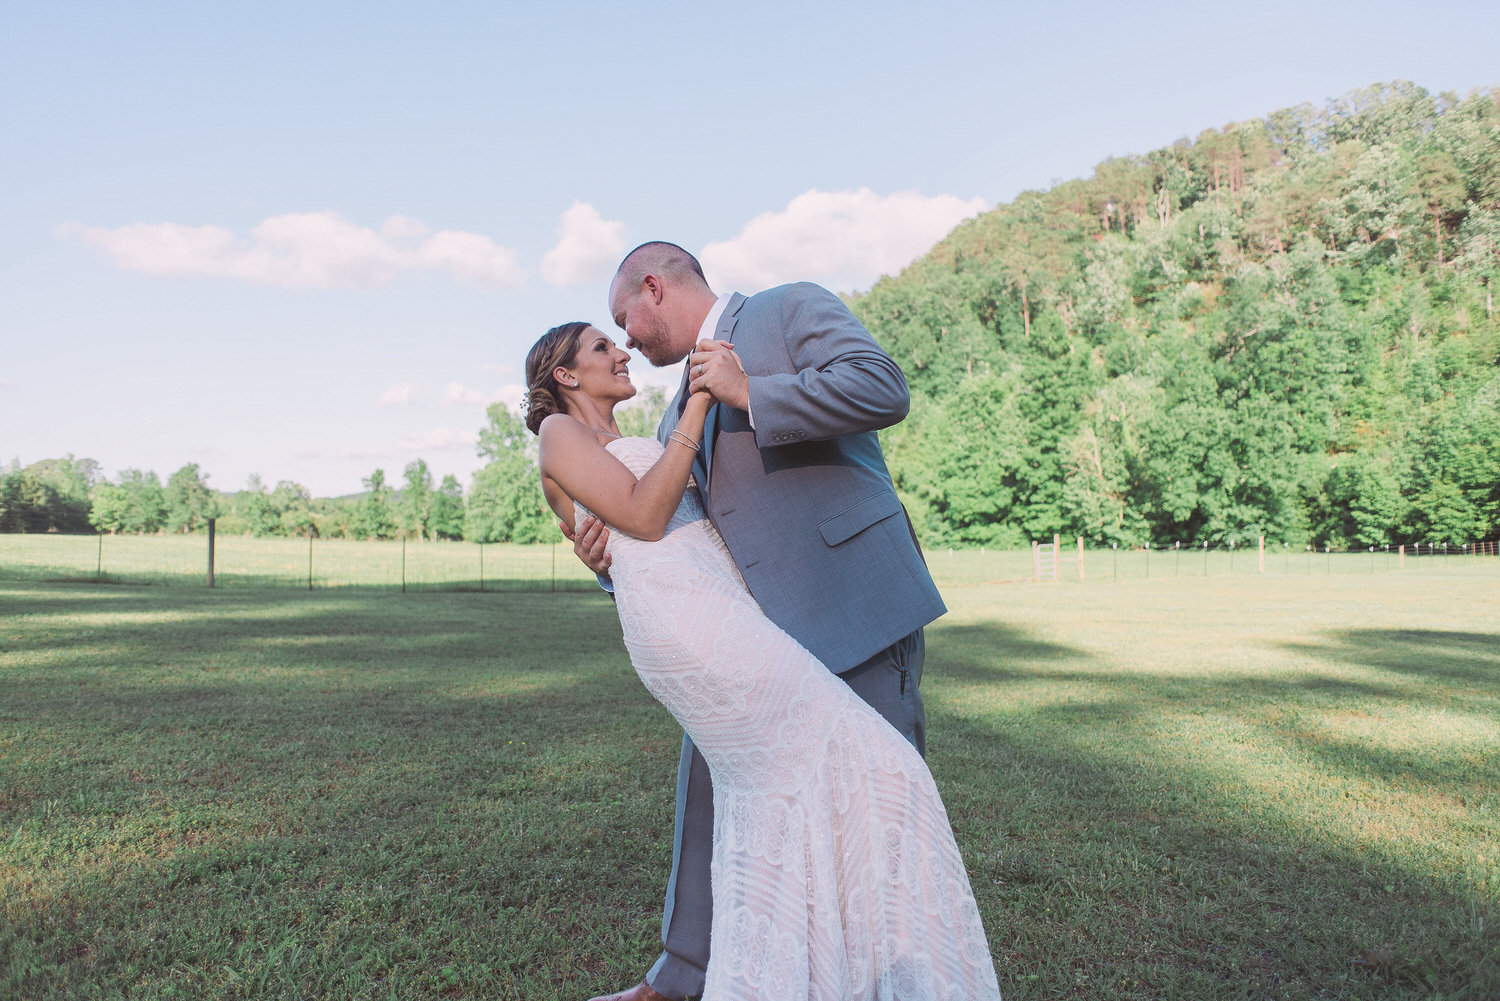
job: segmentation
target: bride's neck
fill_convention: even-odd
[[[619,437],[618,427],[613,416],[614,403],[602,404],[592,399],[575,395],[574,399],[568,401],[568,413],[582,423],[594,430]]]

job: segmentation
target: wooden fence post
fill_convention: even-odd
[[[1259,537],[1259,541],[1258,572],[1263,574],[1265,571],[1265,540],[1263,535]]]
[[[207,587],[211,589],[215,587],[215,543],[216,521],[215,517],[207,519],[208,531],[207,576]]]
[[[1038,582],[1040,578],[1040,560],[1039,545],[1034,539],[1032,542],[1033,566],[1033,582]]]
[[[1084,562],[1084,543],[1082,537],[1077,537],[1078,563],[1078,579],[1081,581],[1085,579]]]
[[[1405,545],[1403,544],[1399,546],[1398,555],[1398,569],[1404,569],[1404,565]]]

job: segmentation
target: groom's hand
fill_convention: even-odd
[[[719,402],[740,410],[749,411],[748,379],[742,364],[729,341],[700,340],[689,358],[692,374],[689,390],[708,392]]]
[[[605,551],[609,536],[609,532],[602,521],[590,516],[579,520],[575,531],[571,531],[565,523],[559,521],[559,528],[568,539],[572,541],[575,554],[584,565],[598,576],[608,577],[611,558]]]

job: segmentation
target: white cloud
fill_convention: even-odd
[[[367,287],[383,284],[406,272],[444,272],[478,285],[515,286],[524,277],[513,250],[496,245],[488,236],[460,231],[432,232],[418,220],[402,216],[389,217],[378,231],[349,222],[331,211],[277,215],[258,224],[244,241],[223,226],[137,223],[111,229],[67,224],[59,228],[59,236],[74,237],[102,252],[116,267],[157,276],[202,276],[225,277],[258,284],[298,287]]]
[[[460,431],[444,426],[427,432],[397,436],[396,451],[409,454],[465,450],[471,450],[478,439],[474,432]]]
[[[378,400],[380,406],[412,406],[424,393],[424,388],[421,384],[410,382],[403,382],[391,386],[382,392]]]
[[[525,392],[525,386],[518,384],[506,384],[496,389],[487,391],[469,387],[457,382],[451,382],[444,391],[444,402],[459,405],[479,405],[487,407],[495,402],[502,402],[512,409],[516,409]]]
[[[822,192],[814,189],[794,198],[782,212],[766,212],[752,219],[735,239],[705,246],[700,258],[710,283],[718,291],[754,292],[789,281],[810,280],[840,291],[866,289],[882,276],[897,273],[930,248],[962,220],[988,209],[987,200],[977,197],[966,201],[952,195],[924,196],[916,192],[898,192],[882,197],[866,187],[856,191]]]
[[[14,380],[0,376],[0,390],[12,388],[14,385]]]
[[[444,393],[444,400],[449,403],[462,404],[487,404],[495,398],[481,390],[467,387],[457,382],[451,382],[447,387]]]
[[[575,285],[604,280],[609,276],[609,269],[617,265],[625,249],[623,235],[624,223],[605,221],[591,204],[576,200],[562,215],[558,230],[558,242],[542,259],[540,269],[543,279],[556,286]]]
[[[520,283],[521,272],[517,265],[515,251],[494,244],[489,238],[478,234],[456,231],[441,231],[429,237],[417,251],[417,261],[421,267],[431,270],[445,270],[475,285],[513,286]]]
[[[482,391],[467,387],[457,382],[451,382],[447,387],[444,393],[444,401],[450,403],[478,403],[483,401],[484,395]]]

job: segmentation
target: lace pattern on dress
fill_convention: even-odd
[[[662,540],[649,544],[612,529],[608,548],[618,610],[630,659],[646,687],[684,727],[710,764],[714,787],[713,919],[705,1001],[999,1001],[998,985],[978,911],[940,798],[924,761],[899,733],[797,642],[767,619],[748,591],[722,538],[706,518],[697,485],[690,485]],[[663,451],[654,439],[625,437],[606,447],[640,477]]]

